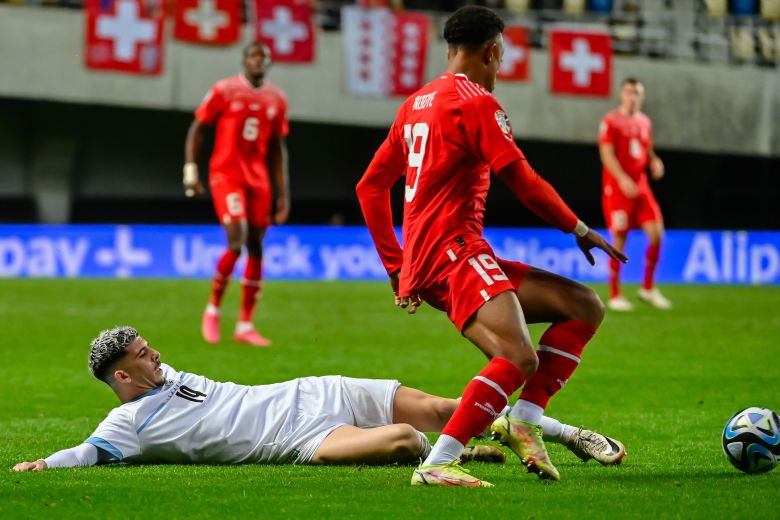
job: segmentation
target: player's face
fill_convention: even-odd
[[[142,388],[155,388],[163,384],[165,380],[163,374],[160,364],[160,356],[159,352],[152,348],[145,339],[139,336],[126,349],[126,354],[121,363],[117,368],[126,372],[135,386]]]
[[[270,61],[270,56],[267,55],[268,49],[263,45],[258,44],[250,47],[245,56],[243,61],[243,65],[246,73],[250,76],[256,78],[262,78],[265,74],[268,65]]]
[[[633,83],[627,83],[622,86],[620,96],[622,108],[629,113],[633,113],[641,110],[642,103],[644,98],[644,89],[642,83],[631,84]]]

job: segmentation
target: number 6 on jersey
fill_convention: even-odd
[[[412,175],[408,174],[405,189],[405,198],[406,202],[411,202],[416,194],[417,187],[421,173],[422,165],[426,150],[426,145],[429,133],[429,127],[427,123],[420,122],[413,125],[409,124],[404,124],[404,137],[406,141],[408,149],[408,155],[407,160],[409,169],[416,168]],[[419,140],[419,149],[415,149]]]

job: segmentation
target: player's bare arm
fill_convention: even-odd
[[[602,163],[606,168],[612,177],[616,179],[621,190],[626,197],[633,198],[638,195],[638,188],[635,182],[625,171],[620,164],[615,153],[614,146],[609,143],[599,143],[599,152]]]
[[[185,142],[185,164],[183,170],[183,186],[186,196],[191,197],[200,194],[204,192],[204,186],[200,180],[198,171],[197,160],[202,144],[205,125],[196,118],[192,122],[188,130]]]
[[[515,160],[496,174],[504,182],[505,182],[522,203],[551,225],[556,227],[562,231],[575,234],[577,238],[577,243],[590,263],[594,266],[595,262],[590,250],[596,248],[603,250],[612,258],[622,262],[627,262],[627,257],[603,238],[600,234],[589,228],[581,221],[577,217],[551,185],[535,172],[530,166],[526,160]]]
[[[269,168],[276,192],[275,209],[273,220],[274,224],[284,224],[289,217],[290,205],[289,187],[288,158],[286,143],[283,137],[276,136],[269,139],[268,158],[268,164]]]
[[[656,154],[653,147],[648,148],[649,166],[652,179],[656,181],[660,180],[664,176],[665,172],[665,167],[663,161]]]

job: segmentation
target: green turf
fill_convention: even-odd
[[[609,315],[567,388],[552,401],[548,413],[574,425],[584,424],[624,440],[630,455],[623,466],[604,468],[592,462],[584,465],[559,446],[549,448],[563,480],[548,485],[523,472],[513,458],[507,466],[470,465],[474,473],[497,484],[495,489],[422,489],[409,487],[410,467],[119,466],[20,474],[0,470],[0,517],[76,516],[125,517],[279,517],[287,512],[297,516],[507,518],[677,517],[776,516],[780,505],[780,470],[749,477],[730,467],[720,451],[720,432],[728,416],[744,406],[761,405],[780,410],[780,289],[733,287],[670,287],[665,290],[676,306],[672,313],[641,308],[631,315]],[[454,397],[484,363],[476,349],[461,339],[443,315],[427,307],[411,318],[393,308],[386,285],[349,283],[268,283],[259,316],[260,329],[276,342],[272,349],[250,349],[225,342],[217,347],[206,346],[199,337],[199,318],[208,286],[207,282],[1,280],[0,289],[0,466],[7,468],[83,441],[117,401],[108,388],[89,377],[85,364],[88,342],[100,328],[133,323],[174,368],[247,384],[267,383],[306,375],[337,374],[395,379],[430,392]],[[234,286],[227,296],[226,317],[235,315],[237,292]]]

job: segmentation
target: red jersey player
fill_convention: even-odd
[[[604,307],[593,291],[577,283],[524,264],[498,259],[482,236],[484,207],[492,172],[506,183],[524,204],[564,232],[577,234],[577,243],[592,264],[591,248],[598,247],[620,262],[626,258],[577,218],[548,183],[536,174],[514,142],[508,116],[491,94],[503,53],[503,22],[488,8],[469,6],[457,10],[446,22],[443,35],[448,44],[448,67],[445,73],[408,98],[399,109],[394,124],[356,188],[364,216],[392,284],[397,304],[413,313],[423,301],[447,313],[459,331],[486,355],[490,362],[463,390],[461,402],[426,460],[413,472],[412,485],[487,486],[491,485],[460,470],[456,462],[468,440],[490,426],[495,438],[508,445],[528,468],[543,478],[559,479],[559,473],[548,457],[539,427],[549,398],[562,388],[580,361],[582,351],[603,318]],[[389,189],[405,174],[405,196],[402,250],[393,231]],[[525,323],[551,322],[535,352]],[[508,414],[499,416],[510,395],[522,386],[522,394]],[[619,459],[625,452],[620,444],[605,442]]]
[[[644,94],[644,86],[635,78],[627,78],[622,83],[620,94],[620,106],[607,113],[601,121],[599,132],[599,151],[603,166],[603,182],[602,205],[607,224],[617,248],[623,250],[629,229],[641,228],[648,237],[649,243],[645,258],[645,268],[643,284],[638,293],[639,299],[661,309],[671,309],[671,304],[654,285],[654,275],[659,256],[664,229],[662,213],[650,187],[645,169],[649,166],[653,180],[657,180],[664,176],[664,164],[654,152],[651,121],[641,110]],[[608,306],[615,311],[630,311],[634,307],[620,292],[619,283],[620,263],[613,259],[610,263],[609,292]]]
[[[196,112],[186,138],[183,186],[187,195],[192,196],[203,191],[196,164],[202,141],[205,126],[216,125],[216,140],[209,167],[209,184],[217,216],[227,233],[228,248],[218,261],[209,302],[202,318],[202,335],[208,343],[217,343],[220,337],[219,314],[222,297],[242,248],[246,247],[248,258],[242,281],[240,316],[233,337],[235,341],[255,346],[267,346],[272,343],[254,329],[252,318],[261,287],[262,269],[262,240],[270,223],[282,224],[287,220],[289,208],[287,164],[285,137],[288,133],[287,102],[282,91],[264,78],[270,62],[270,50],[262,43],[253,43],[244,48],[243,73],[217,82],[208,93]],[[275,213],[271,215],[273,194],[271,180],[276,188]]]

